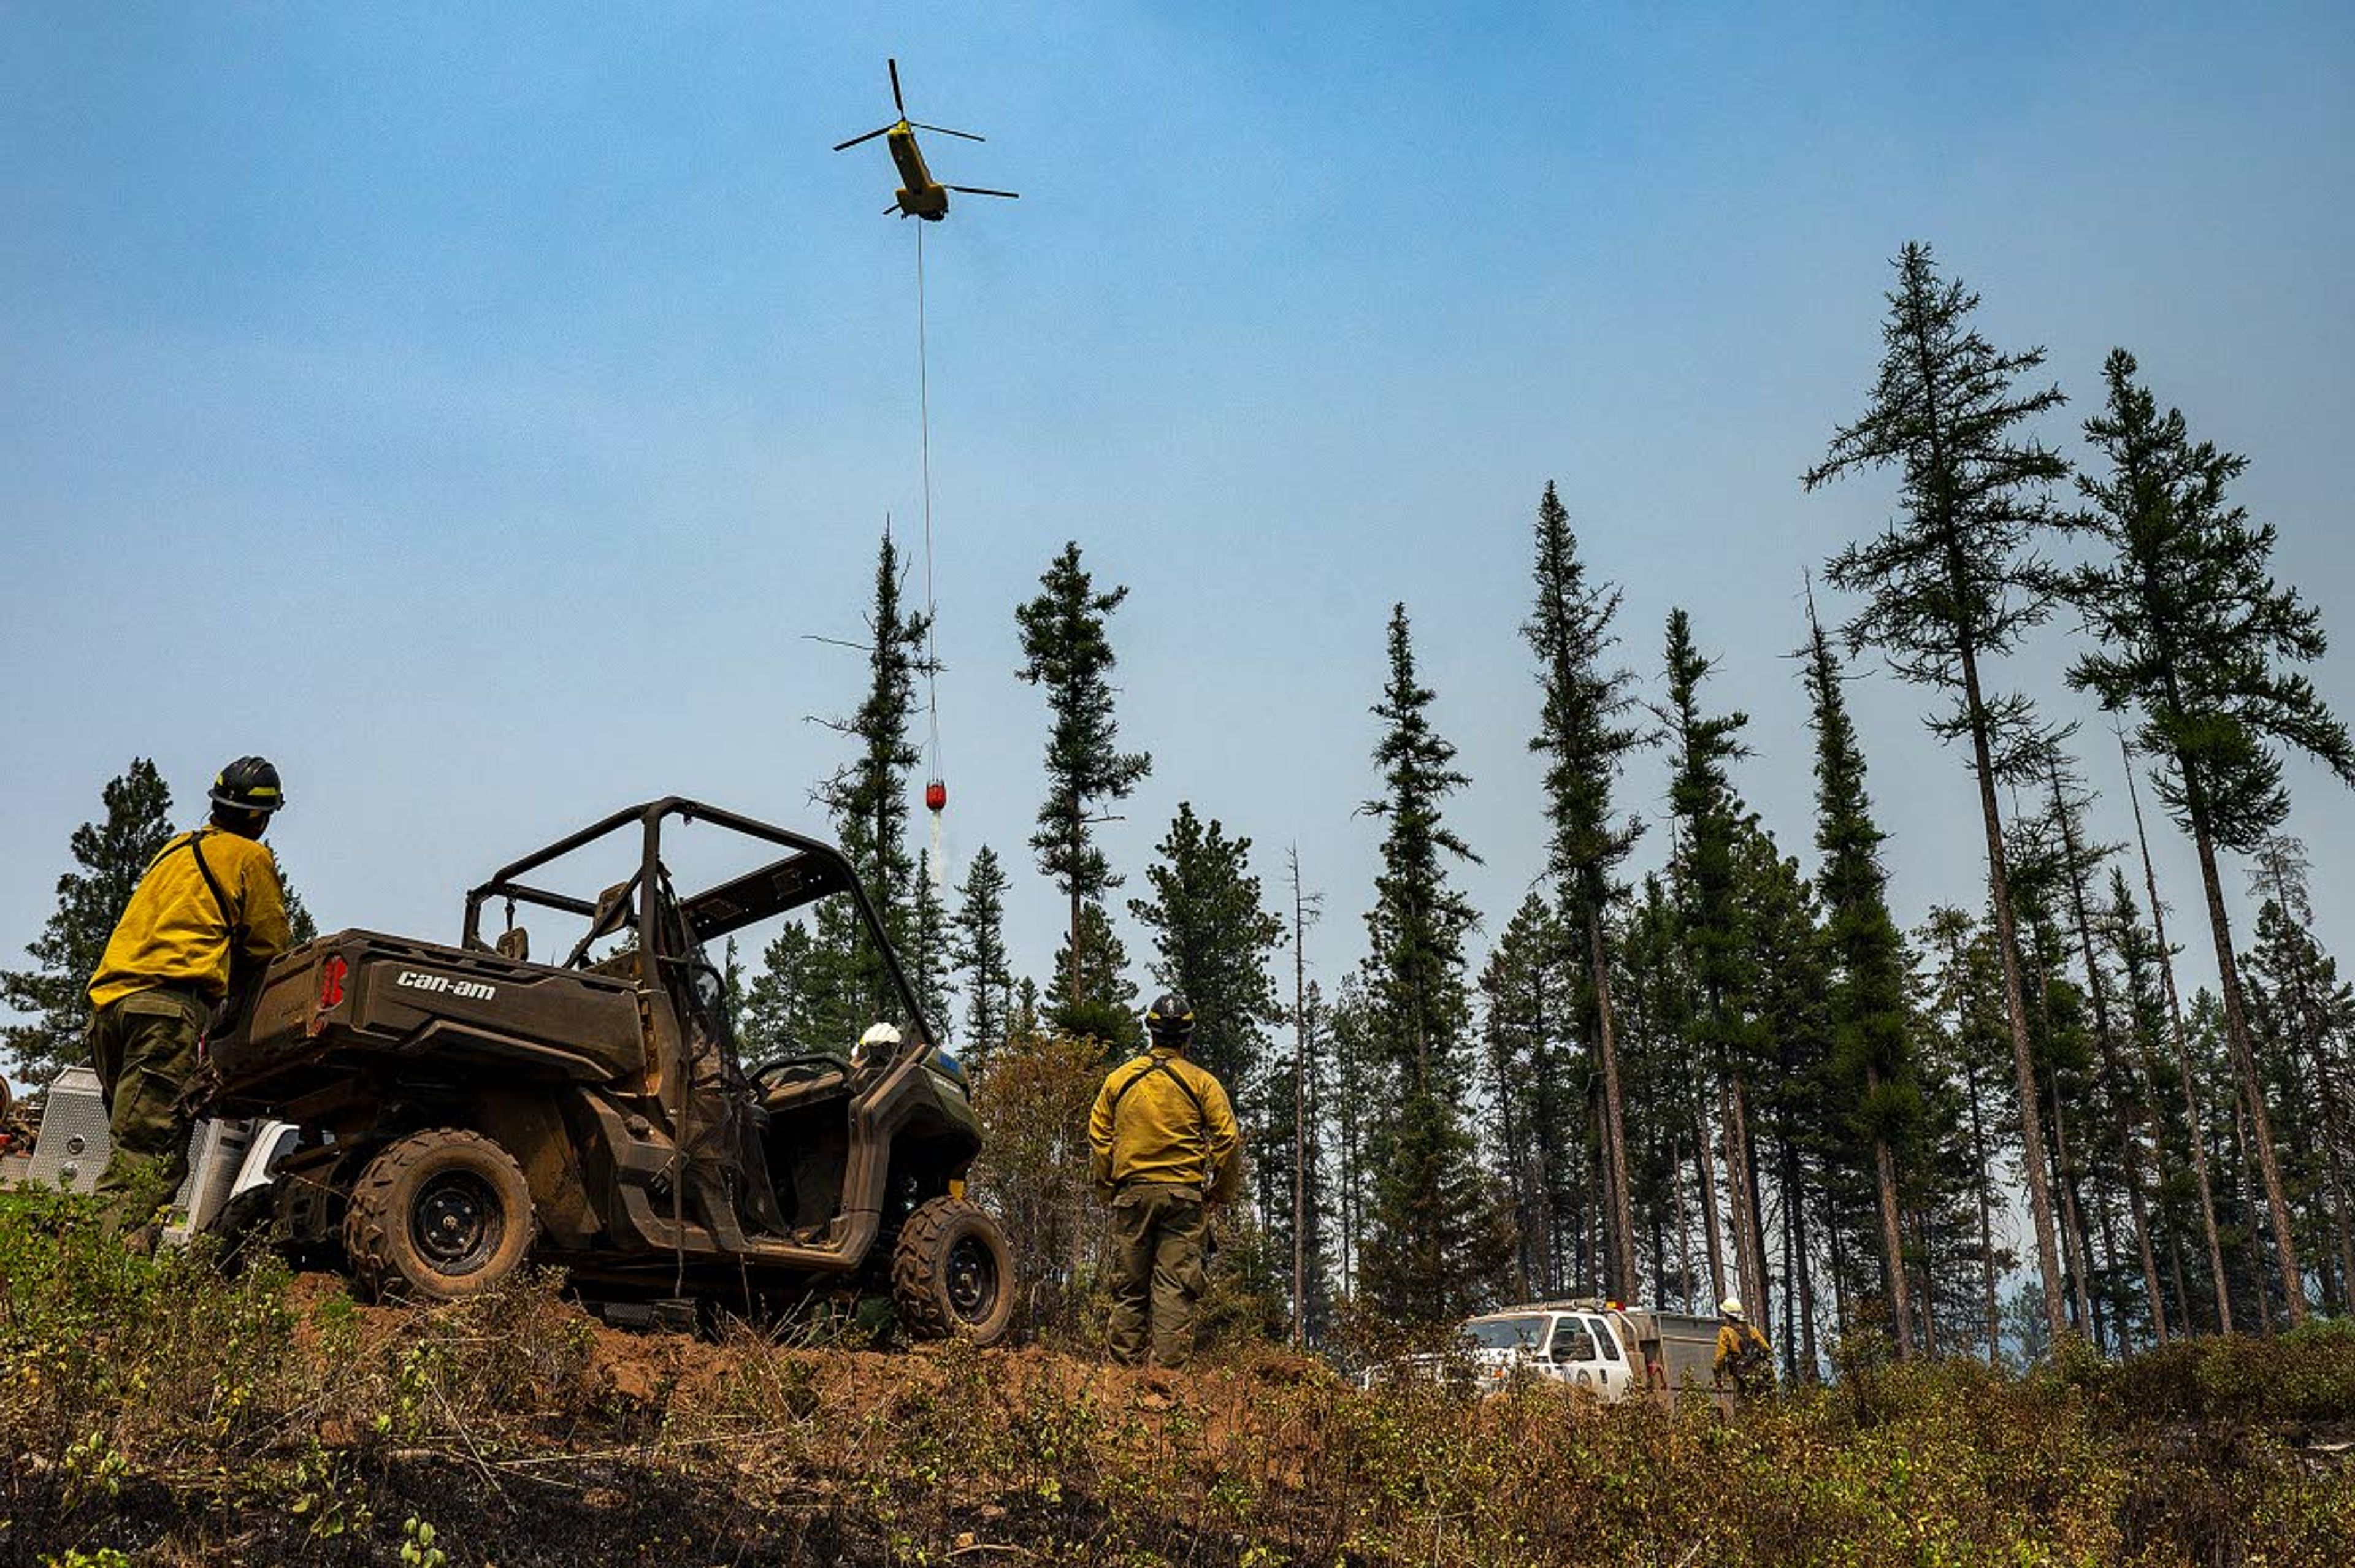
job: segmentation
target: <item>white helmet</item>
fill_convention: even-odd
[[[1720,1303],[1720,1312],[1724,1317],[1738,1320],[1744,1318],[1744,1307],[1738,1298],[1730,1296]]]
[[[852,1058],[854,1067],[862,1067],[879,1056],[887,1056],[897,1051],[902,1041],[901,1033],[897,1027],[888,1022],[878,1022],[868,1029],[858,1043]]]

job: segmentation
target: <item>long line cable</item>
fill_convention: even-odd
[[[937,607],[933,597],[932,487],[929,451],[929,378],[923,253],[923,223],[916,227],[916,289],[920,371],[920,442],[924,540],[924,578],[926,625],[926,670],[930,763],[932,777],[940,778],[939,733],[935,674],[937,663],[932,634]]]
[[[924,222],[916,225],[916,292],[920,371],[920,438],[924,546],[925,665],[929,766],[927,791],[943,780],[937,700],[936,606],[933,584],[932,485],[929,451],[929,373],[924,279]],[[945,901],[945,874],[942,848],[942,812],[929,809],[930,826],[929,869],[936,900]]]

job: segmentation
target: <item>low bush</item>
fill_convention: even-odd
[[[713,1341],[624,1335],[591,1322],[543,1275],[452,1307],[394,1310],[358,1307],[332,1281],[261,1265],[224,1280],[203,1253],[138,1260],[97,1236],[71,1200],[0,1201],[0,1563],[922,1563],[1555,1564],[2334,1564],[2355,1562],[2355,1483],[2326,1451],[2296,1445],[2351,1406],[2355,1334],[2329,1326],[2270,1341],[2201,1341],[2115,1366],[2068,1354],[2019,1377],[1965,1361],[1902,1365],[1859,1352],[1832,1386],[1797,1391],[1726,1421],[1706,1403],[1599,1409],[1536,1385],[1484,1397],[1412,1379],[1360,1393],[1322,1363],[1253,1346],[1190,1375],[1138,1374],[1039,1348],[978,1352],[959,1344],[898,1355],[823,1349],[739,1324]]]

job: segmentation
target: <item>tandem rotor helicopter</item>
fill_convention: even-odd
[[[895,122],[837,144],[833,150],[838,153],[880,135],[888,137],[888,149],[904,184],[896,193],[895,206],[883,209],[886,215],[914,216],[929,221],[939,221],[947,214],[950,192],[1018,199],[1018,192],[942,184],[932,177],[914,134],[920,129],[981,142],[986,138],[975,133],[911,121],[907,116],[894,58],[887,62],[895,104],[901,117]]]

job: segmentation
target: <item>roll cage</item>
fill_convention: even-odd
[[[588,919],[591,930],[560,967],[579,967],[592,942],[624,929],[633,895],[641,888],[657,889],[657,897],[636,899],[635,934],[640,950],[653,955],[656,964],[690,965],[700,944],[837,892],[848,893],[869,938],[881,956],[905,1017],[913,1026],[910,1047],[938,1042],[851,862],[834,845],[683,796],[669,796],[625,808],[504,867],[466,894],[463,944],[482,948],[481,916],[484,904],[497,899],[545,908]],[[703,821],[790,852],[757,869],[682,897],[676,894],[660,856],[664,824],[675,816],[683,824]],[[643,835],[639,867],[626,882],[591,900],[529,884],[518,879],[634,824]]]

